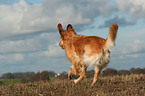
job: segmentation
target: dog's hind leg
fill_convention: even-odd
[[[100,71],[98,67],[96,66],[94,66],[94,70],[95,72],[93,81],[91,85],[92,86],[95,84],[98,79],[98,75]]]

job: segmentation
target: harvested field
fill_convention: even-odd
[[[17,84],[13,84],[5,85],[0,86],[0,96],[145,96],[145,75],[141,74],[139,75],[135,74],[137,75],[115,76],[100,77],[97,83],[92,87],[90,87],[90,85],[93,79],[86,79],[86,78],[79,83],[75,85],[73,81],[63,80],[57,80],[49,82],[38,82],[22,84],[21,83]]]

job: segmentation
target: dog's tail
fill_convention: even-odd
[[[106,40],[106,48],[109,49],[113,47],[114,45],[115,47],[115,41],[117,36],[118,26],[116,22],[114,25],[113,23],[111,27],[110,27],[108,36]]]

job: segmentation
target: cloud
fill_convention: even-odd
[[[15,37],[15,39],[13,40],[9,39],[11,40],[1,40],[0,43],[1,47],[0,48],[0,55],[11,54],[20,53],[25,54],[29,53],[29,54],[42,51],[48,51],[48,49],[50,46],[54,46],[56,47],[55,49],[57,49],[57,48],[59,49],[58,44],[57,46],[56,43],[58,43],[60,39],[58,38],[60,38],[58,34],[59,33],[53,32],[55,33],[45,33],[37,34],[32,36],[26,35],[26,37]],[[59,56],[59,50],[56,50],[58,51],[57,55]],[[52,48],[53,50],[54,50],[54,48]],[[50,49],[49,51],[51,51]]]
[[[55,45],[53,46],[49,46],[48,51],[45,51],[45,55],[49,57],[56,57],[61,56],[65,56],[65,52],[60,48],[59,48],[58,44],[57,46]]]
[[[97,28],[101,28],[110,27],[113,23],[118,22],[116,23],[120,26],[119,27],[129,26],[130,25],[134,25],[136,23],[132,21],[127,21],[126,18],[124,18],[114,17],[114,18],[106,20],[103,25],[101,25]]]
[[[1,22],[0,23],[1,28],[0,31],[0,37],[4,37],[16,35],[21,34],[27,34],[46,31],[51,32],[55,30],[56,31],[57,30],[56,25],[60,22],[64,25],[71,23],[75,26],[81,26],[92,23],[94,19],[100,16],[109,18],[113,13],[117,14],[121,11],[123,13],[131,14],[130,18],[131,17],[137,18],[144,17],[145,17],[145,15],[144,0],[140,0],[139,2],[136,0],[132,1],[132,0],[125,1],[127,0],[116,0],[116,2],[112,3],[108,0],[89,0],[91,1],[85,0],[84,1],[78,0],[71,1],[65,0],[64,1],[56,0],[52,1],[48,0],[43,0],[42,3],[35,4],[31,4],[24,0],[16,0],[18,1],[13,0],[14,3],[6,4],[8,3],[2,3],[0,6],[0,12],[3,14],[0,14],[0,18],[2,18]],[[113,18],[105,21],[105,24],[99,26],[99,28],[102,28],[110,26],[114,21],[119,22],[120,26],[124,26],[136,24],[136,20],[132,18],[131,21],[126,20],[128,19],[115,17]],[[6,0],[6,1],[2,0],[2,2],[10,2],[10,0]],[[82,27],[77,27],[78,29],[77,30],[81,28]]]
[[[25,55],[20,53],[14,53],[16,54],[12,54],[0,55],[0,65],[2,66],[6,64],[21,64],[21,61],[22,63],[25,59]]]
[[[54,33],[43,33],[32,36],[27,38],[26,36],[24,40],[24,38],[20,40],[19,39],[17,40],[6,40],[0,41],[0,46],[1,44],[0,51],[0,55],[1,61],[0,59],[0,64],[4,64],[1,62],[9,62],[10,64],[21,60],[26,62],[28,56],[31,62],[31,60],[32,60],[43,58],[58,57],[62,56],[63,58],[64,54],[63,50],[59,47],[58,42],[59,42],[59,38],[56,32]]]
[[[48,0],[43,0],[43,2],[38,4],[31,4],[27,2],[24,0],[19,0],[19,1],[13,4],[1,4],[0,7],[0,12],[3,14],[0,14],[0,18],[2,18],[1,22],[0,23],[1,28],[0,31],[0,37],[4,37],[21,34],[27,34],[35,32],[40,32],[45,31],[52,32],[52,30],[56,30],[56,27],[59,22],[63,23],[65,25],[69,23],[80,26],[85,24],[89,24],[98,16],[103,15],[101,16],[106,16],[110,15],[112,11],[116,9],[108,0],[89,0],[91,1],[86,0],[82,1],[78,0],[72,1],[65,0],[65,1],[56,0],[52,1]]]
[[[0,46],[1,44],[0,50],[0,54],[8,54],[17,53],[32,52],[38,51],[46,49],[48,45],[46,44],[49,44],[49,39],[42,35],[38,36],[35,37],[22,40],[10,41],[0,41]]]
[[[116,0],[117,4],[118,7],[121,12],[127,14],[125,13],[130,14],[130,17],[134,18],[131,20],[135,20],[139,18],[145,17],[145,1],[143,0],[126,0],[128,1],[124,0]]]
[[[126,54],[132,54],[141,53],[145,53],[145,42],[138,40],[136,40],[132,43],[130,43],[126,44],[124,48],[123,49],[123,53]]]
[[[1,44],[0,51],[0,62],[1,68],[0,73],[7,72],[14,72],[25,71],[23,72],[30,71],[34,71],[36,72],[42,70],[54,70],[54,71],[58,72],[64,70],[66,70],[65,66],[68,66],[69,69],[69,63],[68,65],[64,65],[63,62],[65,63],[67,60],[65,57],[65,61],[64,60],[65,53],[64,52],[59,46],[58,44],[59,40],[58,34],[56,32],[54,33],[43,33],[35,35],[32,36],[27,38],[27,35],[25,38],[16,40],[6,40],[0,41],[0,46]],[[62,64],[62,66],[58,66],[61,64]],[[55,71],[57,70],[59,70],[59,71]],[[63,68],[60,67],[62,67],[63,65]],[[62,69],[59,69],[60,68]],[[6,70],[3,70],[4,69]]]
[[[21,61],[25,59],[24,58],[23,54],[14,54],[14,55],[13,59],[17,61]]]

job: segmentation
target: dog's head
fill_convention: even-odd
[[[71,24],[68,24],[66,29],[65,31],[60,23],[59,23],[57,27],[58,27],[58,31],[59,31],[61,38],[61,42],[60,40],[59,46],[63,48],[64,49],[65,48],[64,45],[64,41],[68,41],[67,40],[77,34],[76,33],[76,32],[73,28]]]

